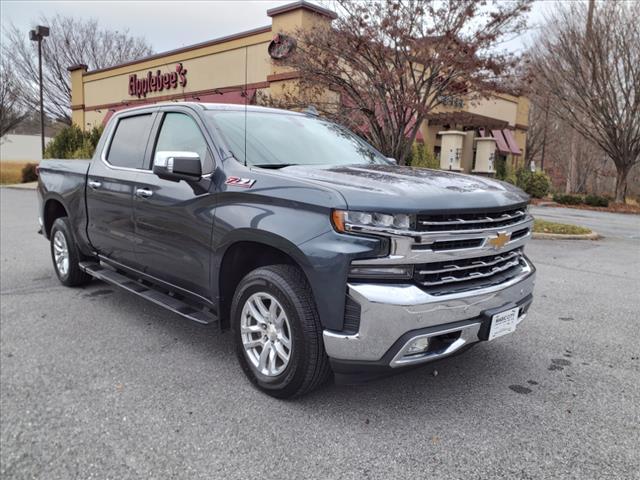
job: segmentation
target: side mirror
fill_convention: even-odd
[[[386,157],[389,162],[394,165],[398,165],[398,163],[397,159],[396,159],[392,157]]]
[[[155,154],[153,166],[153,173],[159,177],[167,180],[178,181],[182,180],[189,181],[196,181],[201,179],[202,173],[201,161],[199,156],[196,152],[176,151],[160,151]]]

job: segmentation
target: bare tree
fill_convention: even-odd
[[[537,81],[541,88],[553,100],[549,103],[555,114],[570,124],[572,128],[604,150],[614,163],[617,171],[615,194],[615,202],[623,202],[628,174],[634,165],[640,161],[640,25],[637,20],[640,15],[640,2],[610,1],[591,5],[592,15],[587,6],[581,2],[565,4],[555,13],[540,36],[533,55],[534,69],[537,73]]]
[[[15,81],[15,77],[6,60],[3,57],[0,66],[0,138],[16,127],[27,115],[27,111],[20,106],[18,89]]]
[[[486,3],[473,0],[363,0],[358,2],[335,0],[334,5],[339,15],[330,28],[322,26],[290,32],[297,39],[297,46],[292,55],[279,61],[299,74],[299,82],[278,96],[266,98],[265,103],[294,108],[314,104],[320,112],[359,132],[386,155],[394,157],[404,164],[422,121],[439,105],[461,96],[471,100],[476,94],[488,92],[515,63],[511,55],[497,52],[496,47],[509,36],[520,31],[524,25],[523,13],[529,9],[529,0]]]
[[[86,20],[56,15],[51,18],[42,17],[38,23],[50,26],[51,34],[43,43],[43,76],[45,107],[46,115],[71,124],[70,105],[70,77],[68,67],[78,64],[85,64],[91,69],[99,69],[143,57],[152,53],[150,46],[142,38],[132,37],[127,30],[120,31],[101,28],[97,20],[93,19]],[[20,83],[21,97],[26,108],[31,109],[38,109],[38,66],[37,49],[34,42],[29,41],[28,31],[12,26],[6,32],[2,47],[2,56],[10,62],[13,70]]]
[[[537,161],[536,165],[541,168],[543,167],[542,161],[543,153],[548,147],[550,137],[548,133],[549,127],[549,109],[548,100],[529,94],[530,104],[528,119],[528,124],[529,128],[527,132],[525,154],[525,162],[528,167],[532,162]]]

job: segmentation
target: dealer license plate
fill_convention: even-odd
[[[489,333],[488,340],[490,341],[501,336],[514,332],[518,322],[518,316],[519,308],[514,308],[496,314],[492,316],[490,332]]]

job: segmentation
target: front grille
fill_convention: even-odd
[[[439,251],[463,249],[481,247],[485,239],[483,236],[482,238],[462,240],[438,241],[427,244],[416,244],[412,246],[412,250],[428,250]]]
[[[475,213],[456,213],[436,215],[426,214],[419,214],[417,217],[417,223],[416,227],[418,231],[425,232],[460,231],[461,230],[480,230],[490,228],[504,227],[516,224],[524,220],[526,216],[526,211],[525,207],[521,207],[515,208],[511,208],[498,211]]]
[[[523,264],[523,250],[519,248],[505,253],[482,257],[447,261],[417,265],[414,271],[414,281],[429,293],[435,295],[442,295],[475,289],[500,284],[516,276],[521,272]]]
[[[435,242],[430,245],[431,250],[435,251],[454,250],[458,249],[475,248],[480,247],[484,241],[484,237],[479,239],[474,239],[451,241],[443,241]]]
[[[513,232],[511,235],[510,240],[512,241],[525,236],[529,233],[529,228],[525,228]]]

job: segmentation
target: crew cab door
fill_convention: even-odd
[[[94,157],[89,169],[87,181],[86,196],[88,219],[87,233],[91,244],[99,254],[111,260],[132,268],[139,267],[135,251],[136,240],[135,235],[133,209],[133,198],[137,175],[141,172],[145,161],[145,156],[155,115],[153,111],[144,111],[118,117],[105,133],[107,139],[99,156]]]
[[[146,168],[151,174],[138,174],[134,195],[135,227],[137,239],[137,255],[142,272],[179,288],[211,300],[210,271],[211,240],[215,198],[209,191],[212,187],[213,159],[199,120],[187,110],[178,109],[173,111],[163,111],[153,134],[155,138]],[[201,161],[202,179],[193,181],[175,181],[163,179],[152,173],[153,159],[158,152],[180,152],[197,153]]]

